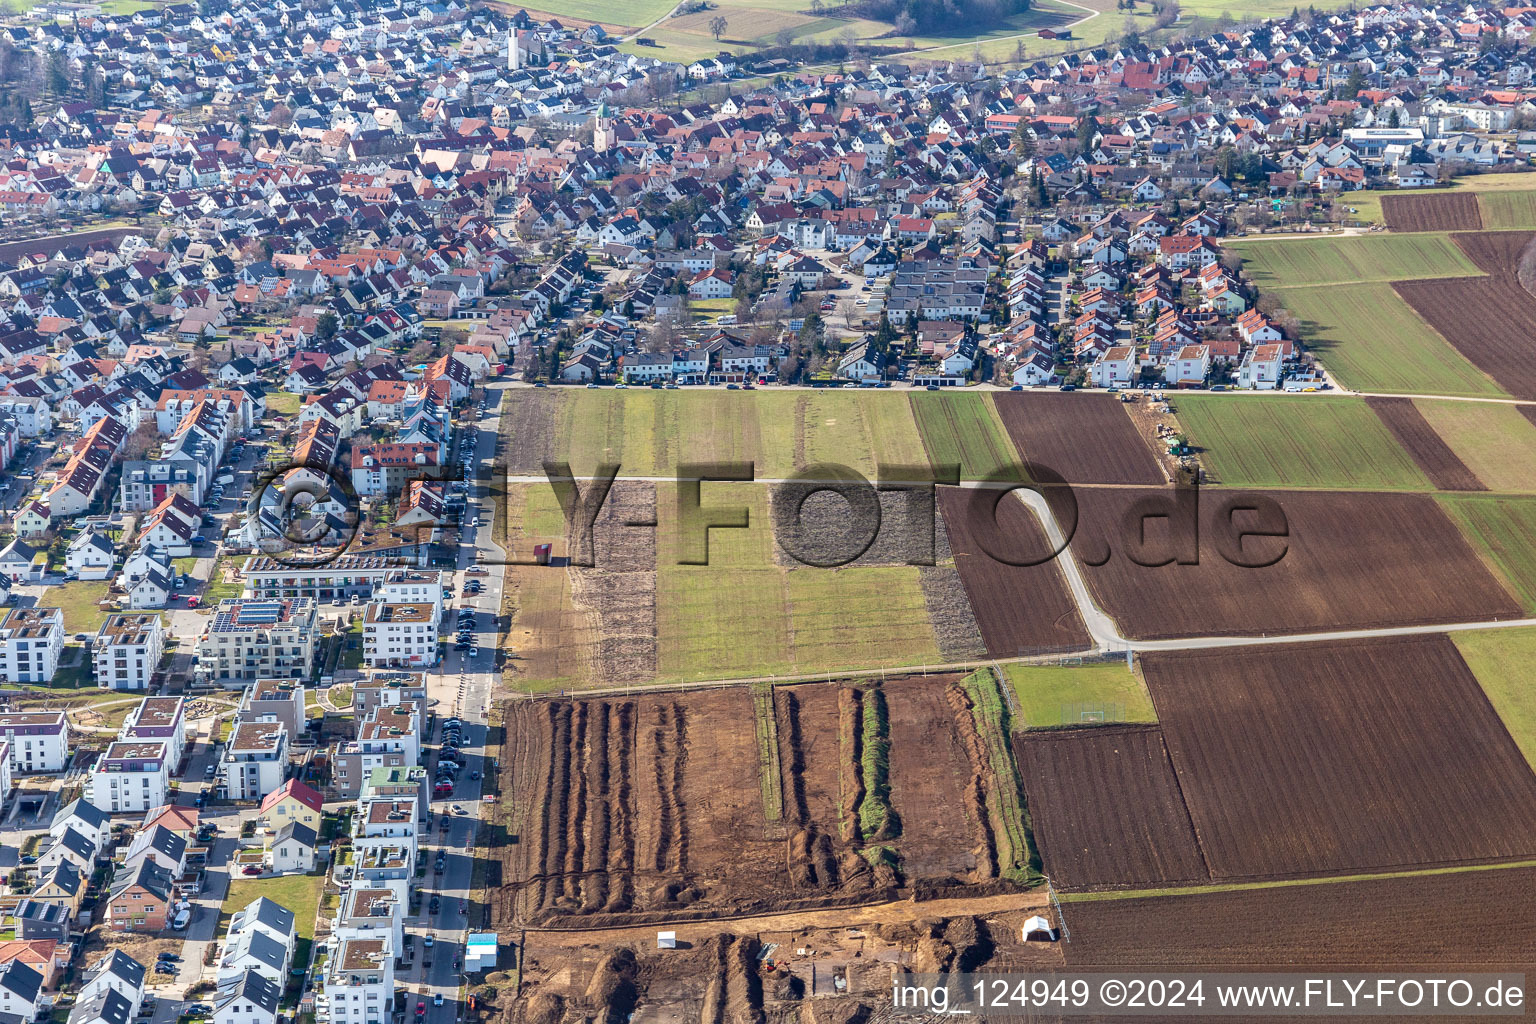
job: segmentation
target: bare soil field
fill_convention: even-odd
[[[1480,231],[1483,226],[1476,194],[1471,192],[1419,195],[1394,195],[1382,197],[1382,208],[1387,227],[1395,231]]]
[[[501,845],[503,886],[493,899],[494,918],[502,926],[613,927],[653,920],[697,920],[728,915],[876,902],[893,898],[899,887],[943,887],[1001,882],[998,828],[974,795],[1017,784],[1010,761],[998,779],[985,744],[976,742],[970,706],[954,700],[958,676],[896,678],[856,685],[809,684],[777,688],[770,703],[756,703],[748,687],[595,699],[522,700],[509,707],[507,737],[501,760],[503,791],[513,805],[509,841]],[[773,730],[742,727],[771,707]]]
[[[1069,967],[1124,966],[1140,968],[1246,966],[1272,971],[1297,967],[1377,969],[1449,968],[1485,969],[1536,963],[1536,929],[1529,928],[1529,909],[1536,898],[1536,868],[1513,868],[1417,877],[1272,887],[1242,891],[1067,903],[1066,917],[1073,941],[1064,945]],[[1444,927],[1436,923],[1461,920],[1463,927]]]
[[[627,1020],[634,1024],[727,1024],[846,1024],[881,1019],[894,982],[908,971],[1060,969],[1064,964],[1061,944],[1020,942],[1021,924],[1034,913],[1052,913],[1043,892],[764,915],[730,921],[676,924],[677,950],[656,951],[654,927],[613,928],[597,932],[527,932],[520,992],[502,982],[494,992],[494,1006],[506,1012],[498,1019],[519,1024]],[[776,947],[765,963],[756,959],[769,945]],[[481,1006],[492,1005],[486,990],[480,989]]]
[[[500,434],[509,472],[519,475],[543,474],[543,460],[557,452],[555,429],[558,422],[561,401],[558,391],[520,388],[507,392],[505,397],[506,407]]]
[[[1161,484],[1167,480],[1147,439],[1141,435],[1118,399],[1095,395],[1001,393],[994,398],[1001,419],[1012,440],[1029,461],[1049,467],[1070,483]]]
[[[972,522],[973,515],[988,515],[972,503],[978,491],[940,487],[938,500],[958,571],[989,654],[1000,657],[1049,650],[1081,650],[1091,642],[1054,559],[1034,566],[1013,566],[995,560],[984,551],[978,536],[993,531],[990,522]],[[996,507],[996,534],[1008,540],[1015,554],[1038,558],[1048,551],[1047,539],[1032,511],[1016,497],[1006,495]]]
[[[594,524],[592,541],[594,568],[570,567],[571,598],[575,607],[591,615],[600,641],[587,650],[591,666],[588,675],[610,685],[650,680],[657,672],[656,556],[655,529],[625,526],[626,523],[656,521],[656,485],[646,481],[616,480]]]
[[[1316,875],[1498,861],[1536,856],[1536,778],[1452,642],[1442,635],[1304,645],[1146,654],[1143,665],[1170,755],[1213,878],[1230,879]]]
[[[1045,870],[1059,889],[1079,889],[1194,884],[1209,881],[1209,875],[1158,725],[1107,725],[1072,729],[1036,730],[1016,736],[1015,743]]]
[[[1488,489],[1434,430],[1410,398],[1366,397],[1366,403],[1375,412],[1402,447],[1439,490],[1480,491]]]
[[[1144,520],[1147,541],[1134,548],[1138,524],[1132,513],[1143,498],[1173,501],[1169,490],[1091,489],[1078,492],[1080,520],[1072,549],[1097,600],[1129,637],[1139,639],[1294,632],[1491,620],[1520,614],[1520,604],[1490,572],[1431,495],[1321,491],[1263,491],[1283,512],[1286,537],[1246,537],[1237,551],[1233,532],[1260,528],[1255,514],[1239,510],[1254,496],[1202,490],[1197,516]],[[1141,565],[1173,557],[1182,550],[1198,555],[1198,564]]]
[[[1531,232],[1507,231],[1454,234],[1452,238],[1476,265],[1487,272],[1487,277],[1448,278],[1394,282],[1393,287],[1427,323],[1514,397],[1536,400],[1536,366],[1530,358],[1529,339],[1536,334],[1536,300],[1518,283],[1517,268],[1521,254],[1533,237]]]

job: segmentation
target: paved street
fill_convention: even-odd
[[[488,480],[473,483],[466,509],[448,619],[453,624],[461,607],[475,609],[480,656],[473,658],[449,648],[443,662],[428,678],[428,699],[435,702],[439,732],[429,738],[435,744],[440,738],[440,722],[451,716],[464,721],[461,750],[466,761],[453,797],[432,802],[431,826],[426,841],[429,869],[418,917],[407,925],[418,954],[401,978],[401,987],[410,992],[406,1018],[413,1021],[416,1003],[426,1001],[426,1024],[445,1024],[459,1018],[458,1002],[468,918],[459,908],[471,909],[472,852],[481,809],[481,783],[472,776],[489,771],[489,759],[484,748],[486,717],[495,680],[495,657],[502,633],[495,621],[499,614],[504,570],[500,550],[491,541],[494,512],[490,504]],[[476,455],[483,474],[493,464],[500,413],[501,384],[487,387],[486,411],[477,424]],[[461,596],[465,581],[478,578],[484,587],[478,596]],[[440,849],[445,855],[444,873],[438,876],[430,869]],[[482,565],[489,575],[467,577],[463,570]],[[439,912],[429,912],[432,895],[441,896]],[[431,998],[441,992],[445,1005],[433,1006]],[[440,827],[445,815],[451,828],[445,834]],[[433,947],[425,948],[426,936],[433,936]],[[455,804],[465,813],[453,812]]]

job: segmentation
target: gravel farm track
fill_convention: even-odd
[[[1439,231],[1481,231],[1483,226],[1477,194],[1472,192],[1418,195],[1387,195],[1382,198],[1382,209],[1387,227],[1393,231],[1408,232]]]
[[[1139,435],[1122,402],[1112,397],[1082,396],[1054,393],[1000,393],[993,397],[1001,419],[1015,445],[1030,462],[1049,467],[1071,483],[1138,484],[1157,485],[1168,482],[1147,439]]]
[[[1488,489],[1434,430],[1411,399],[1402,397],[1393,398],[1374,396],[1365,398],[1366,403],[1378,416],[1400,445],[1438,489],[1458,491],[1483,491]]]
[[[1520,285],[1517,271],[1522,255],[1534,236],[1530,231],[1495,231],[1452,234],[1451,238],[1487,276],[1395,281],[1392,287],[1428,323],[1468,359],[1517,399],[1536,400],[1536,361],[1531,360],[1530,339],[1536,335],[1536,299]]]

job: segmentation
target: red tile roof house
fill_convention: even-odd
[[[68,965],[72,946],[51,939],[0,941],[0,968],[17,960],[36,971],[42,976],[44,989],[56,990],[62,972]]]

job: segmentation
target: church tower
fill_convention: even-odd
[[[507,70],[514,72],[520,69],[521,63],[520,48],[517,41],[517,29],[515,24],[508,30],[507,43]]]
[[[614,128],[614,121],[606,104],[601,102],[596,112],[593,142],[593,147],[596,152],[603,153],[613,148],[616,142],[616,134]]]

